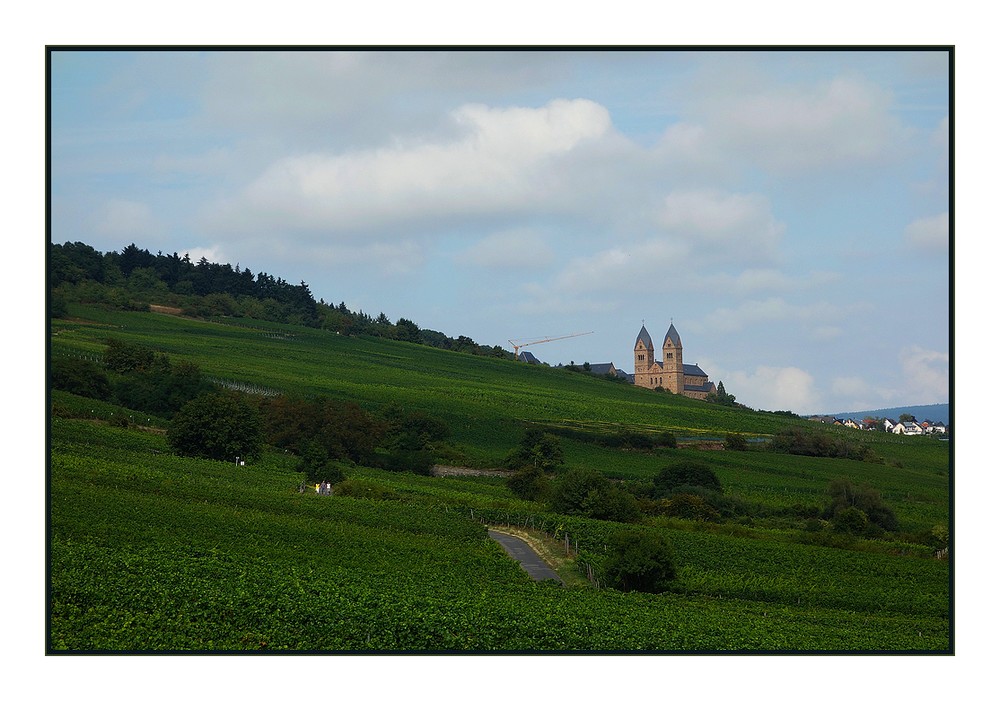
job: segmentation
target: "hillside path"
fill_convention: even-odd
[[[534,580],[539,581],[553,579],[562,583],[561,579],[557,575],[526,542],[514,536],[492,530],[488,530],[489,536],[500,544],[508,554],[519,562],[521,566]]]

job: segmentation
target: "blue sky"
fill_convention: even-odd
[[[844,411],[949,401],[949,81],[947,52],[845,51],[116,52],[55,52],[51,72],[51,220],[53,241],[83,241],[105,252],[129,245],[235,264],[309,284],[315,297],[509,348],[508,340],[594,331],[586,336],[531,347],[545,363],[608,362],[632,371],[632,346],[643,321],[658,344],[673,320],[684,343],[685,355],[750,407],[806,413]]]

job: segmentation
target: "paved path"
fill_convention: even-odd
[[[500,544],[510,556],[519,561],[523,569],[536,581],[554,579],[562,583],[562,581],[558,576],[539,556],[526,542],[519,538],[492,530],[488,530],[489,536]]]

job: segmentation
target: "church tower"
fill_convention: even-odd
[[[674,394],[684,395],[683,349],[680,337],[672,322],[663,341],[663,369],[665,378],[664,383],[667,389]]]
[[[646,386],[648,383],[648,376],[654,365],[654,345],[651,337],[644,325],[643,325],[637,337],[634,348],[635,374],[635,384],[641,386]]]

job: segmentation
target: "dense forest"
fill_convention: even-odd
[[[513,359],[513,354],[499,346],[480,345],[466,335],[452,338],[438,331],[421,328],[410,319],[400,318],[394,323],[383,312],[373,317],[361,311],[352,311],[342,302],[334,304],[321,299],[317,302],[305,281],[296,285],[262,271],[255,273],[248,268],[210,262],[205,257],[193,263],[188,255],[152,253],[132,243],[121,251],[103,253],[84,243],[50,244],[48,253],[49,311],[52,317],[65,317],[67,302],[95,303],[127,311],[148,311],[155,307],[169,307],[189,316],[200,318],[225,317],[255,319],[321,328],[350,336],[375,336],[473,354]]]

